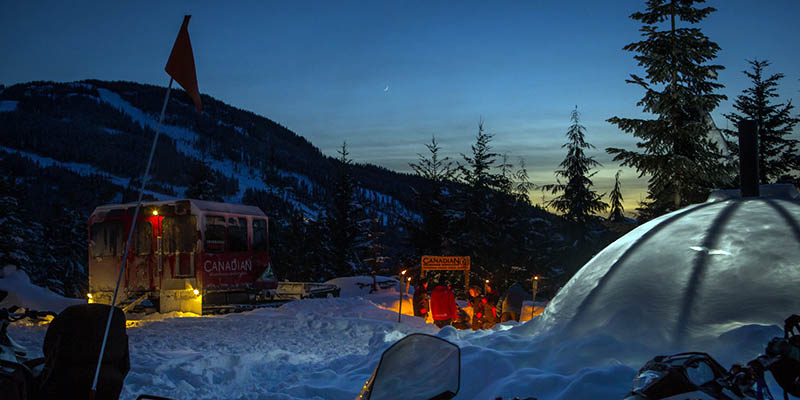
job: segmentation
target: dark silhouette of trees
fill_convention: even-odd
[[[608,219],[612,222],[619,222],[624,221],[624,213],[623,198],[621,190],[620,180],[621,170],[618,170],[615,175],[615,183],[614,187],[609,195],[610,205],[610,213]]]
[[[645,78],[634,74],[626,82],[641,86],[646,92],[639,103],[644,112],[654,114],[656,119],[643,119],[612,117],[608,121],[638,138],[638,152],[614,147],[605,150],[623,165],[635,168],[641,176],[649,175],[647,200],[640,211],[640,217],[648,219],[705,199],[709,191],[731,180],[722,165],[722,157],[715,144],[709,139],[704,118],[726,97],[713,92],[724,86],[716,82],[717,74],[724,67],[707,63],[715,58],[720,47],[706,37],[696,25],[716,9],[709,7],[699,8],[694,6],[705,0],[648,0],[645,12],[635,12],[629,17],[642,23],[641,33],[643,40],[625,45],[624,50],[636,53],[634,57],[646,72]],[[687,23],[685,27],[678,26],[678,22]]]
[[[751,67],[750,71],[743,71],[746,76],[750,78],[752,86],[744,90],[742,94],[737,97],[734,107],[740,113],[730,113],[724,116],[736,127],[740,121],[746,119],[755,121],[758,127],[759,179],[761,184],[774,183],[780,179],[800,170],[800,159],[798,155],[798,140],[789,138],[800,119],[792,114],[793,106],[790,100],[784,103],[773,103],[772,99],[779,97],[776,91],[780,80],[785,76],[781,73],[776,73],[768,76],[764,76],[765,69],[771,64],[766,60],[760,61],[756,59],[747,61]],[[725,134],[729,139],[729,147],[734,155],[738,155],[738,130],[726,130]],[[738,157],[732,157],[733,162],[738,164]]]
[[[576,106],[571,115],[572,124],[566,134],[568,141],[561,147],[567,149],[567,155],[560,164],[561,169],[556,171],[557,183],[543,186],[543,190],[548,190],[553,194],[561,193],[547,203],[556,210],[563,214],[564,218],[576,224],[580,228],[585,228],[589,221],[598,212],[604,210],[609,206],[601,200],[603,196],[592,189],[593,184],[590,178],[596,173],[590,173],[591,169],[601,165],[594,158],[585,154],[584,149],[590,149],[595,147],[585,140],[584,128],[579,122],[579,114]]]

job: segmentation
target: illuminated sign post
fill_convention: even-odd
[[[469,287],[469,280],[470,260],[470,256],[422,256],[421,263],[422,276],[424,277],[427,271],[464,271],[465,275],[465,289],[468,293]]]

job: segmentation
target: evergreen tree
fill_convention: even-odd
[[[201,200],[222,201],[217,185],[214,172],[204,160],[195,160],[190,169],[190,183],[185,192],[185,197],[195,199]]]
[[[562,213],[567,220],[575,223],[584,229],[594,213],[607,209],[608,205],[601,200],[602,196],[592,190],[593,183],[590,178],[596,173],[588,174],[592,168],[601,165],[594,158],[586,155],[583,150],[595,147],[584,140],[584,128],[579,122],[579,114],[576,106],[571,115],[572,124],[566,134],[568,140],[561,148],[567,148],[567,155],[560,165],[562,169],[556,171],[557,183],[543,186],[544,190],[549,190],[553,194],[562,193],[548,202],[557,211]],[[557,178],[563,178],[564,182]]]
[[[513,196],[514,188],[514,170],[513,172],[514,165],[509,160],[509,154],[506,152],[501,155],[499,167],[500,171],[497,175],[497,179],[496,186],[499,192],[509,197]]]
[[[363,261],[364,265],[370,272],[375,271],[380,271],[388,259],[385,254],[386,247],[383,242],[384,230],[379,217],[367,220],[365,224],[366,240],[363,246],[363,250],[364,256]]]
[[[644,39],[624,46],[624,50],[638,53],[634,57],[645,70],[646,78],[633,74],[627,82],[639,85],[647,91],[640,103],[644,112],[658,115],[654,120],[613,117],[608,120],[627,133],[631,133],[640,140],[636,145],[642,152],[613,148],[605,149],[624,165],[635,168],[641,176],[649,175],[648,200],[640,215],[651,218],[696,202],[704,201],[709,190],[726,182],[730,178],[721,174],[721,156],[716,146],[708,137],[704,118],[726,97],[712,92],[724,86],[715,81],[722,66],[705,64],[715,58],[720,47],[709,39],[696,27],[677,27],[676,19],[694,26],[715,10],[711,7],[697,8],[694,3],[703,4],[706,0],[647,0],[645,12],[635,12],[630,18],[644,23],[640,31]]]
[[[20,213],[20,206],[18,198],[19,194],[14,187],[12,178],[0,177],[0,268],[6,265],[13,265],[23,268],[33,262],[28,244],[35,238],[32,232],[33,224],[28,223],[21,218]]]
[[[72,297],[83,298],[87,288],[88,279],[86,265],[86,251],[88,247],[86,235],[87,230],[86,217],[75,210],[62,206],[61,211],[51,224],[45,226],[44,233],[51,243],[50,253],[56,261],[47,270],[48,280],[55,284],[60,284],[63,289],[62,294]]]
[[[621,170],[618,170],[615,176],[615,183],[614,187],[609,196],[610,200],[610,213],[608,219],[613,222],[619,222],[624,221],[624,216],[623,197],[621,191],[620,178]]]
[[[779,81],[785,76],[780,73],[772,74],[767,77],[763,76],[764,69],[771,64],[766,60],[761,61],[757,60],[747,60],[751,67],[751,71],[743,71],[746,76],[750,78],[752,86],[744,90],[742,94],[738,96],[734,106],[741,114],[735,113],[726,114],[725,117],[736,127],[741,120],[752,120],[756,122],[758,129],[759,178],[761,184],[773,183],[792,172],[800,171],[800,160],[797,155],[799,141],[786,137],[792,134],[794,128],[800,119],[791,115],[793,107],[790,101],[783,103],[772,103],[770,99],[778,97],[776,91]],[[725,133],[731,138],[730,146],[734,154],[738,154],[738,130],[726,130]],[[733,157],[734,162],[738,162],[738,157]]]
[[[14,178],[0,176],[0,270],[7,265],[12,265],[26,273],[34,284],[48,288],[63,295],[72,293],[64,293],[64,282],[52,279],[50,267],[58,265],[58,260],[54,257],[52,244],[45,236],[43,226],[38,222],[31,220],[29,211],[25,210],[24,203],[19,200],[22,194],[19,189],[14,183]]]
[[[499,154],[493,152],[490,143],[494,135],[484,132],[483,121],[480,120],[475,144],[471,146],[472,156],[461,155],[465,163],[458,166],[459,175],[464,187],[459,196],[459,205],[463,213],[460,217],[456,229],[460,234],[459,245],[461,251],[472,255],[478,263],[486,264],[490,262],[492,244],[496,243],[497,233],[501,228],[495,218],[493,205],[496,193],[498,178],[492,171],[493,166]]]
[[[519,163],[519,167],[514,174],[514,182],[512,192],[513,196],[521,203],[527,205],[531,204],[529,192],[536,189],[536,185],[530,181],[524,159],[520,158]]]
[[[268,165],[264,169],[262,173],[262,180],[267,186],[271,186],[276,189],[281,189],[281,181],[279,172],[280,170],[280,163],[276,155],[274,147],[271,147],[268,161]]]
[[[441,158],[439,154],[440,148],[434,137],[426,146],[430,154],[429,158],[418,153],[418,162],[409,164],[417,175],[425,179],[426,186],[418,191],[416,195],[419,206],[422,211],[422,227],[414,232],[414,241],[420,255],[427,254],[442,254],[448,231],[449,220],[446,214],[446,205],[444,193],[445,187],[453,179],[455,171],[449,157]]]
[[[337,176],[333,187],[332,200],[328,205],[325,217],[325,226],[327,249],[330,255],[329,260],[332,264],[329,272],[333,277],[350,276],[354,273],[354,261],[356,241],[360,237],[354,197],[355,184],[352,174],[352,160],[348,158],[349,153],[344,142],[342,146],[337,163]]]
[[[474,199],[479,201],[484,199],[487,193],[496,186],[497,181],[496,176],[492,174],[491,170],[499,154],[491,151],[490,143],[494,135],[490,134],[484,132],[483,121],[480,120],[476,137],[476,143],[471,146],[472,154],[472,158],[462,154],[465,164],[458,167],[462,180],[471,187]]]

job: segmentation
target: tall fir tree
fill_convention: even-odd
[[[458,238],[460,251],[470,253],[479,263],[488,264],[492,262],[496,255],[492,250],[492,244],[496,242],[497,234],[500,228],[494,214],[494,206],[498,179],[492,170],[499,154],[492,151],[490,143],[494,135],[486,133],[483,126],[483,121],[480,120],[475,144],[471,146],[472,156],[461,155],[465,163],[458,166],[458,171],[461,181],[464,185],[458,199],[459,207],[462,212],[455,230],[460,237]]]
[[[495,162],[499,154],[493,152],[490,143],[494,135],[484,132],[483,121],[481,120],[478,127],[478,132],[476,136],[476,143],[471,146],[472,153],[472,157],[462,154],[465,164],[458,167],[462,180],[472,188],[474,193],[473,198],[480,200],[485,197],[486,193],[496,186],[496,176],[491,172]]]
[[[624,215],[623,196],[621,191],[620,176],[622,171],[618,170],[615,175],[615,184],[612,190],[609,195],[610,205],[610,213],[608,219],[612,222],[619,222],[624,221]]]
[[[409,164],[416,174],[425,179],[425,186],[415,194],[422,213],[422,226],[414,230],[412,239],[419,255],[430,254],[442,254],[447,245],[447,233],[450,222],[446,214],[447,206],[444,192],[446,185],[452,181],[455,171],[449,157],[443,157],[439,155],[440,148],[434,136],[430,143],[425,145],[429,152],[429,157],[418,153],[418,162]]]
[[[592,189],[593,184],[590,178],[596,173],[589,173],[592,168],[601,165],[594,158],[585,154],[584,149],[590,149],[595,147],[585,140],[585,128],[580,123],[579,114],[576,106],[571,115],[572,124],[566,134],[568,141],[561,147],[567,149],[567,155],[560,165],[562,169],[556,170],[557,183],[543,186],[544,190],[548,190],[553,194],[562,193],[550,200],[548,205],[557,211],[562,213],[567,220],[575,223],[581,228],[585,228],[593,215],[598,212],[606,209],[608,205],[602,201],[602,196]]]
[[[381,221],[381,217],[375,217],[364,221],[363,225],[365,230],[365,240],[363,244],[363,265],[371,271],[380,271],[389,258],[385,253],[386,247],[383,241],[384,233],[384,227]]]
[[[514,174],[514,179],[512,191],[513,196],[517,199],[517,201],[525,205],[531,205],[529,194],[531,191],[536,189],[536,185],[532,182],[530,180],[526,165],[524,159],[520,158],[519,162],[519,166],[517,170]]]
[[[776,91],[780,80],[785,76],[780,73],[764,76],[764,70],[771,64],[766,60],[760,61],[756,59],[747,61],[751,67],[751,71],[742,71],[751,80],[752,86],[744,90],[738,97],[733,107],[740,112],[725,114],[726,118],[736,127],[741,120],[752,120],[756,122],[758,129],[759,177],[761,184],[773,183],[785,176],[800,171],[800,159],[797,154],[799,140],[789,138],[800,119],[792,115],[793,106],[791,101],[784,103],[773,103],[772,99],[779,97]],[[725,134],[730,138],[729,146],[734,154],[738,154],[738,130],[724,130]],[[738,157],[733,157],[734,162],[738,162]]]
[[[332,199],[328,206],[325,218],[325,224],[326,240],[328,244],[327,248],[330,255],[329,262],[332,262],[330,273],[334,277],[349,276],[353,274],[356,261],[356,242],[360,235],[354,195],[355,188],[354,179],[352,175],[352,161],[349,157],[345,141],[338,153],[336,177],[333,188]]]
[[[616,125],[623,131],[641,139],[636,145],[642,152],[608,147],[607,152],[614,155],[614,160],[636,169],[641,176],[649,175],[647,202],[639,214],[648,219],[693,203],[704,201],[708,191],[723,184],[731,178],[725,174],[719,149],[708,137],[704,118],[726,97],[713,92],[724,86],[715,82],[721,66],[707,64],[721,48],[707,38],[696,25],[716,9],[711,7],[697,8],[695,4],[702,4],[706,0],[647,0],[645,12],[636,12],[629,17],[642,23],[641,33],[643,40],[626,45],[623,50],[638,53],[634,57],[647,73],[644,78],[634,74],[626,82],[640,85],[647,92],[638,104],[644,112],[657,115],[657,119],[639,119],[612,117],[608,121]],[[679,21],[690,25],[685,27],[678,27]]]

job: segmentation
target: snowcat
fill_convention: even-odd
[[[268,243],[268,219],[258,207],[199,200],[176,200],[143,202],[135,226],[117,303],[127,311],[136,307],[146,307],[162,313],[177,311],[200,314],[252,307],[275,298],[277,284],[270,262]],[[88,219],[89,301],[110,305],[121,266],[127,236],[132,224],[136,203],[104,205],[97,207]]]

